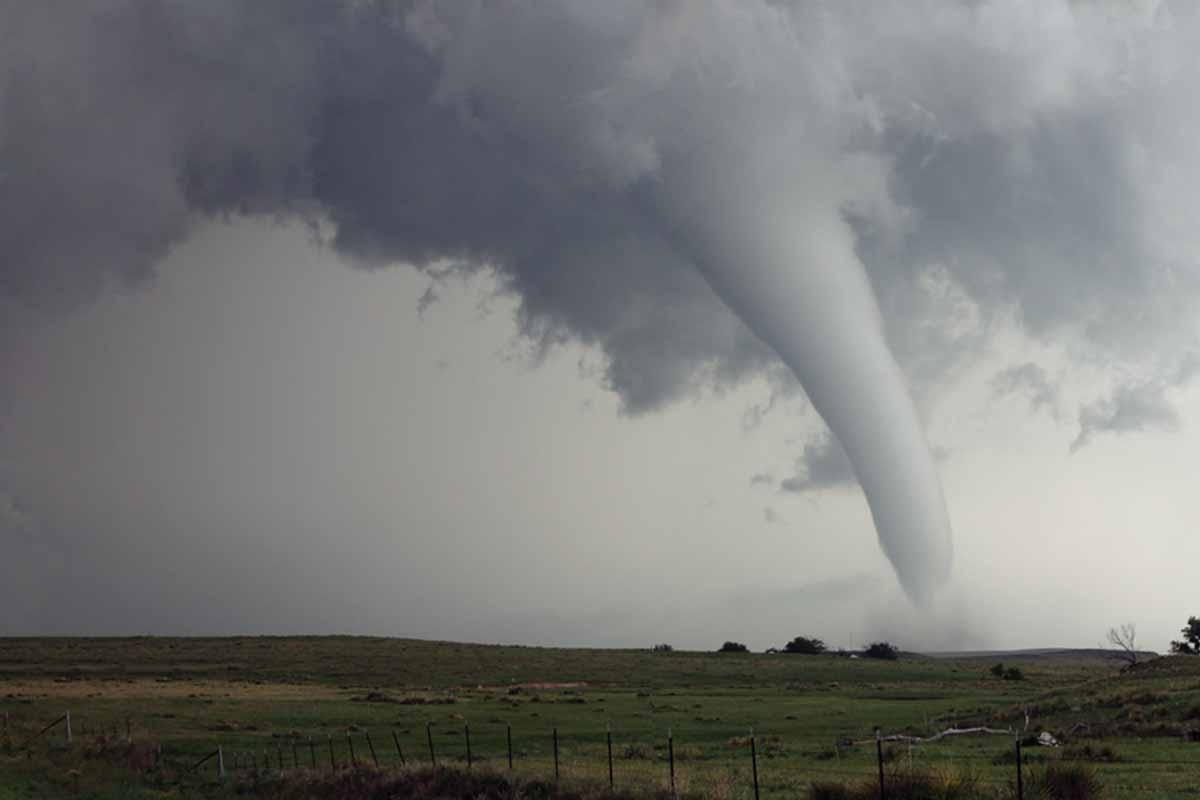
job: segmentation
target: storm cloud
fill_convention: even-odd
[[[581,341],[604,354],[603,378],[629,414],[650,411],[700,391],[741,383],[788,363],[850,456],[882,532],[914,487],[923,487],[922,510],[897,529],[944,515],[936,475],[918,423],[918,409],[985,346],[993,326],[1009,321],[1026,335],[1128,363],[1191,344],[1200,252],[1189,199],[1200,178],[1200,110],[1189,102],[1198,74],[1196,13],[1186,4],[947,3],[551,3],[105,0],[80,6],[17,3],[0,11],[0,295],[34,308],[73,309],[110,286],[137,285],[177,245],[210,221],[237,216],[304,220],[318,239],[359,267],[409,264],[437,281],[445,269],[490,273],[518,302],[518,327],[540,349]],[[1157,383],[1114,389],[1113,399],[1081,410],[1080,447],[1094,432],[1173,425]],[[941,521],[900,572],[906,587],[939,582],[949,567]],[[833,440],[805,457],[809,477],[784,480],[793,491],[846,483]],[[837,370],[864,364],[855,379],[826,392]],[[825,314],[849,324],[817,342]],[[873,462],[867,455],[895,434],[894,453]],[[889,475],[914,481],[883,502]],[[827,298],[854,296],[854,314]],[[884,548],[903,563],[901,536]],[[894,424],[861,425],[873,413]]]
[[[1099,434],[1107,433],[1124,434],[1148,431],[1174,432],[1182,427],[1183,422],[1169,395],[1172,391],[1184,388],[1200,374],[1200,359],[1189,353],[1178,366],[1164,377],[1138,381],[1126,381],[1118,384],[1110,396],[1099,398],[1081,407],[1079,413],[1079,433],[1069,447],[1074,452],[1087,445]]]
[[[852,488],[858,485],[853,466],[836,439],[827,436],[817,441],[804,444],[802,455],[796,461],[796,474],[780,482],[780,489],[786,492],[801,493],[838,488]]]
[[[648,207],[689,129],[761,144],[761,127],[803,122],[806,135],[780,127],[789,150],[819,148],[836,162],[829,176],[811,171],[793,190],[840,209],[854,225],[901,363],[945,362],[980,323],[943,296],[933,309],[918,301],[936,271],[986,318],[1014,307],[1030,332],[1047,335],[1077,322],[1117,349],[1132,347],[1191,307],[1196,288],[1193,233],[1178,197],[1200,172],[1190,141],[1197,114],[1175,102],[1194,80],[1195,13],[1167,4],[982,3],[896,7],[763,4],[508,4],[285,1],[111,2],[86,5],[17,4],[3,11],[7,43],[0,56],[0,206],[1,292],[33,303],[78,304],[105,285],[138,280],[210,214],[281,214],[331,222],[331,244],[361,264],[405,262],[427,269],[444,258],[497,273],[521,299],[523,330],[543,342],[571,336],[600,346],[611,360],[606,378],[633,411],[653,408],[711,382],[737,381],[775,359],[713,296],[669,223]],[[769,85],[783,68],[789,91]]]
[[[1036,412],[1044,409],[1052,416],[1057,416],[1059,400],[1057,388],[1041,366],[1032,362],[1028,362],[1004,369],[993,377],[991,384],[994,395],[998,398],[1016,394],[1027,396],[1031,411]]]

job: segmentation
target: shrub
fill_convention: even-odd
[[[1017,681],[1021,681],[1025,679],[1025,677],[1021,669],[1017,667],[1010,667],[1005,670],[1003,676],[1004,680]]]
[[[784,652],[795,654],[809,654],[813,655],[823,653],[826,649],[825,643],[819,638],[812,638],[801,636],[797,636],[785,645]]]
[[[991,674],[998,678],[1003,678],[1005,671],[1005,666],[1001,663],[996,663],[990,670]]]
[[[1049,763],[1046,767],[1031,774],[1029,784],[1031,791],[1031,796],[1048,798],[1048,800],[1089,800],[1100,797],[1102,792],[1102,785],[1092,768],[1084,764]]]
[[[863,654],[865,657],[878,659],[891,660],[896,660],[899,655],[898,648],[887,642],[877,642],[869,645],[865,650]]]
[[[653,652],[673,652],[674,649],[673,646],[667,643],[661,643],[653,646],[652,649]]]
[[[887,797],[891,800],[971,800],[980,796],[980,788],[975,778],[945,771],[917,769],[892,772],[885,779]],[[879,784],[874,780],[866,780],[858,783],[846,784],[830,782],[816,782],[811,785],[808,796],[809,800],[876,800],[879,796]]]
[[[1171,652],[1176,654],[1191,655],[1200,654],[1200,618],[1190,615],[1185,626],[1181,629],[1182,639],[1170,643]]]
[[[746,653],[750,651],[745,644],[731,641],[726,641],[717,652],[724,653]]]

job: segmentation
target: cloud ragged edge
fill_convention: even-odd
[[[1100,398],[1079,407],[1079,432],[1068,448],[1073,453],[1090,444],[1095,436],[1108,433],[1119,434],[1153,431],[1175,432],[1184,425],[1181,417],[1168,395],[1175,390],[1184,388],[1200,376],[1200,356],[1190,351],[1182,359],[1178,365],[1164,376],[1143,380],[1128,381],[1118,384],[1109,396]]]

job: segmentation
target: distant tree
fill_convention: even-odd
[[[1131,666],[1138,664],[1138,652],[1136,648],[1136,625],[1132,623],[1122,625],[1118,628],[1110,628],[1107,635],[1107,640],[1115,649],[1113,655]]]
[[[745,644],[731,641],[726,641],[717,652],[724,653],[745,653],[749,652],[748,648]]]
[[[784,652],[795,654],[809,654],[811,655],[820,654],[826,651],[826,646],[824,642],[818,638],[812,638],[801,636],[797,636],[784,646]]]
[[[897,647],[887,642],[877,642],[869,645],[862,654],[866,657],[887,660],[898,660],[899,652]]]
[[[1025,677],[1021,669],[1017,667],[1009,667],[1003,672],[1003,680],[1019,681],[1023,681]]]
[[[1200,618],[1189,616],[1186,626],[1180,630],[1184,638],[1180,641],[1174,641],[1170,643],[1171,652],[1177,654],[1200,655]]]
[[[671,652],[674,650],[673,646],[667,643],[661,643],[653,646],[652,651],[655,652]]]
[[[998,678],[1003,678],[1005,671],[1005,666],[1001,663],[997,663],[989,670],[993,675]]]

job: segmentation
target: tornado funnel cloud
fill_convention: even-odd
[[[689,230],[700,242],[698,265],[715,291],[757,336],[773,348],[801,382],[810,400],[845,449],[863,489],[872,514],[881,547],[892,564],[903,590],[917,605],[926,606],[949,577],[952,557],[951,529],[937,471],[905,379],[887,345],[874,292],[853,249],[853,232],[835,213],[790,219],[786,202],[781,208],[713,223],[710,218]]]

